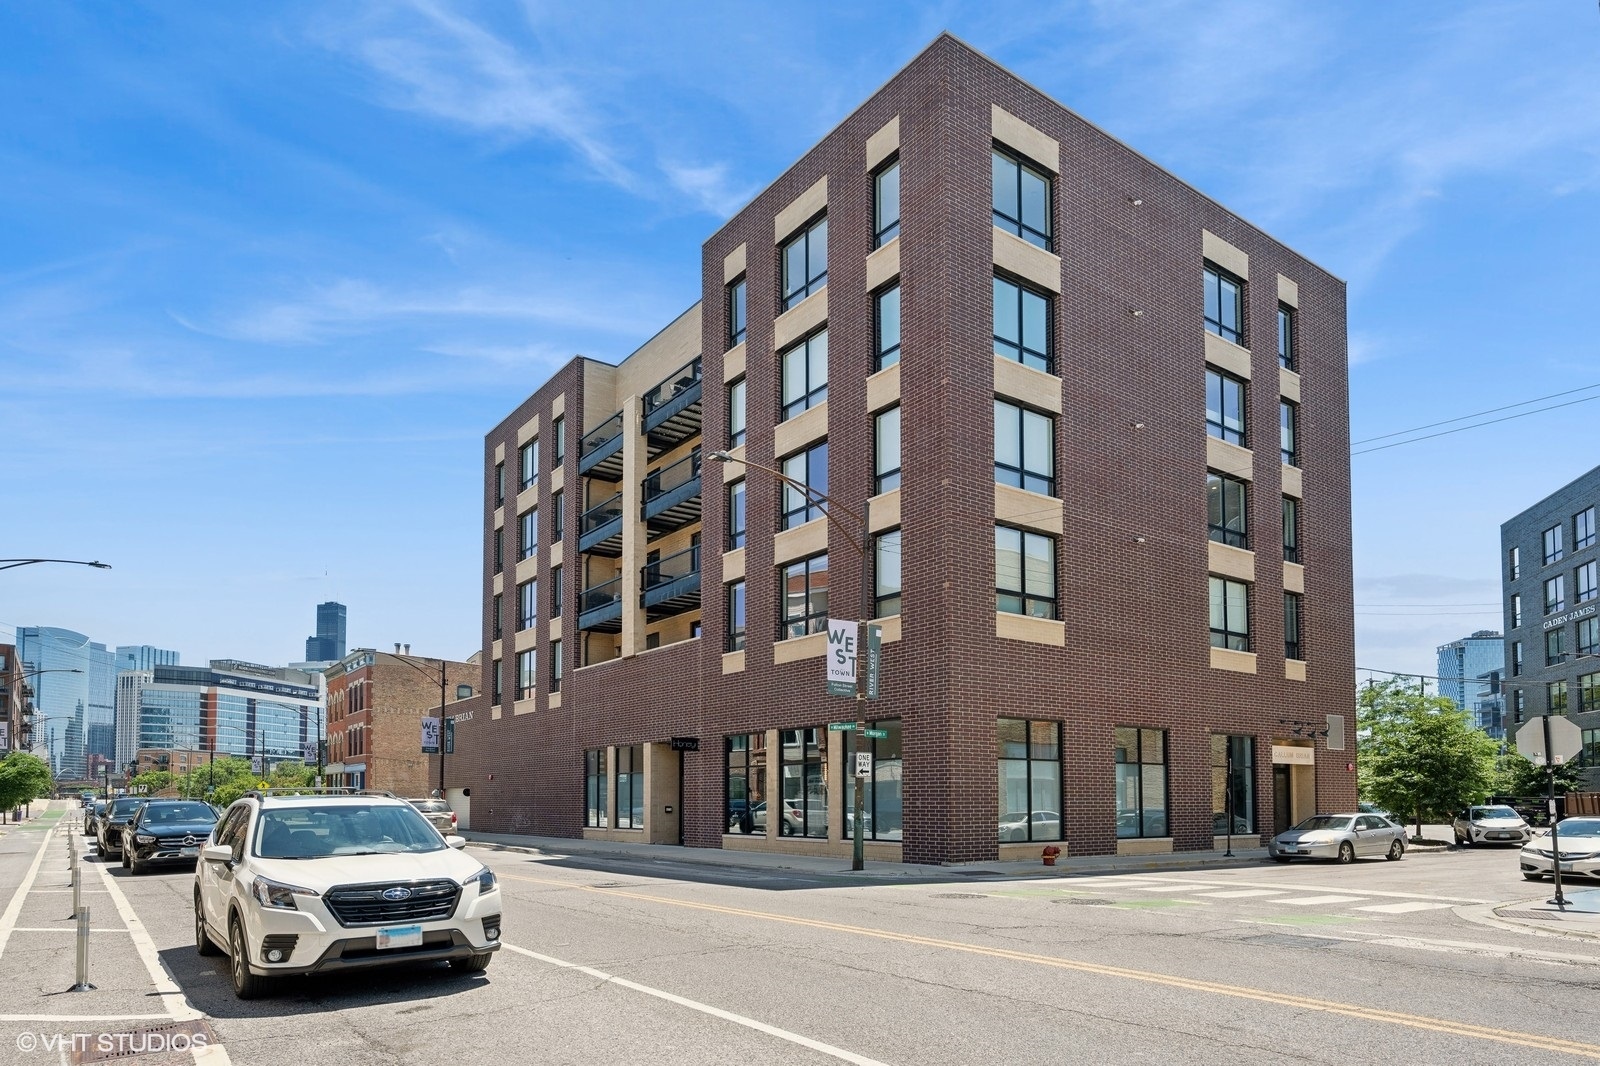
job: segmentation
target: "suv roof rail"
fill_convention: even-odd
[[[326,787],[302,786],[247,790],[241,796],[262,799],[278,796],[376,796],[394,799],[398,798],[389,790],[359,789],[344,787]]]

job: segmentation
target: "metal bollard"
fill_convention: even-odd
[[[91,991],[96,987],[88,981],[88,954],[90,923],[90,908],[82,907],[77,910],[76,949],[76,983],[69,991]]]
[[[84,910],[81,897],[82,889],[82,870],[75,866],[72,874],[73,908],[70,917],[77,918]]]

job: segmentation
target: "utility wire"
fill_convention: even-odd
[[[1393,432],[1352,442],[1352,448],[1382,440],[1474,418],[1576,393],[1600,388],[1600,383],[1592,385],[1560,392],[1471,414],[1445,420],[1405,430]]]
[[[1352,451],[1352,455],[1365,454],[1461,432],[1552,410],[1600,399],[1600,396],[1590,396],[1550,406],[1456,428],[1418,437],[1414,437],[1384,445]],[[1413,430],[1400,432],[1416,432]]]

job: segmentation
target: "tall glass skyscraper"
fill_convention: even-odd
[[[1451,699],[1458,708],[1473,714],[1474,724],[1496,736],[1497,730],[1503,732],[1498,711],[1499,682],[1505,667],[1505,644],[1500,632],[1484,630],[1437,648],[1438,693]]]
[[[346,654],[346,606],[330,600],[317,606],[316,635],[307,639],[305,653],[308,662],[324,662],[341,660]]]
[[[33,701],[38,711],[34,735],[34,750],[42,749],[57,779],[83,779],[87,771],[87,744],[92,724],[112,725],[114,721],[115,686],[114,655],[102,644],[91,642],[86,635],[57,627],[18,627],[17,632],[17,654],[23,665],[25,681],[34,691]]]
[[[157,666],[147,673],[129,674],[123,698],[138,701],[138,748],[214,753],[262,759],[263,769],[280,761],[301,760],[309,742],[313,747],[321,734],[326,688],[322,675],[289,668],[275,668],[228,660],[212,660],[208,667]]]

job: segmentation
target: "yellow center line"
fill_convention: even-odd
[[[1319,1012],[1543,1050],[1559,1052],[1600,1060],[1600,1045],[1338,1002],[1155,972],[1073,960],[1007,949],[743,908],[669,898],[617,889],[602,889],[549,879],[502,873],[500,877],[576,891],[785,924],[1033,964],[1092,975],[1117,978]]]

